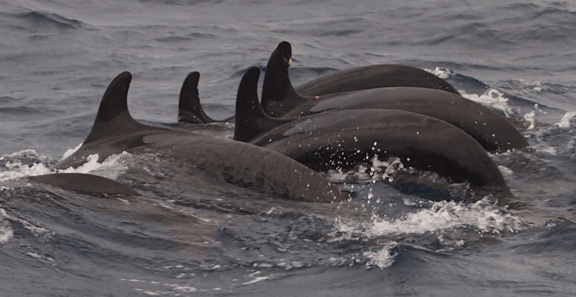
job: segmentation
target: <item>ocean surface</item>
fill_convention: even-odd
[[[0,296],[576,296],[576,33],[576,3],[572,1],[464,0],[440,1],[359,0],[281,1],[124,0],[76,1],[0,1]],[[208,115],[218,119],[233,115],[237,88],[242,75],[251,65],[263,68],[278,43],[285,40],[293,45],[293,62],[289,73],[295,85],[336,70],[365,65],[393,63],[420,67],[448,80],[466,97],[490,106],[513,121],[532,146],[528,149],[491,156],[499,166],[516,198],[509,207],[486,199],[473,203],[432,202],[416,194],[401,194],[387,183],[387,176],[362,177],[359,172],[325,173],[343,188],[356,193],[354,207],[292,202],[232,188],[209,188],[199,179],[163,177],[149,171],[149,180],[136,181],[154,156],[137,157],[122,153],[100,164],[93,161],[80,170],[131,183],[143,196],[131,198],[96,197],[28,184],[23,177],[51,172],[51,167],[68,151],[80,145],[91,129],[101,97],[109,82],[123,70],[133,73],[128,105],[135,118],[145,122],[175,125],[180,87],[188,72],[200,71],[200,96]],[[231,137],[233,129],[229,124],[187,128],[222,137]]]

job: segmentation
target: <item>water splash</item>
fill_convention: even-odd
[[[523,116],[523,120],[527,123],[528,123],[528,127],[525,129],[530,130],[531,130],[535,128],[535,124],[536,122],[535,118],[536,114],[536,110],[534,110],[527,113]],[[537,104],[535,104],[535,105],[537,109]]]
[[[437,76],[438,77],[444,79],[448,79],[454,76],[455,74],[456,73],[452,70],[448,68],[444,67],[436,67],[433,69],[423,69],[426,71]]]
[[[378,217],[373,218],[366,231],[369,236],[384,236],[406,234],[422,234],[430,232],[441,232],[453,230],[460,227],[470,227],[480,233],[486,233],[499,234],[505,232],[515,232],[523,229],[525,225],[520,219],[505,211],[496,205],[487,200],[483,199],[471,204],[466,204],[449,201],[444,201],[434,202],[431,208],[427,209],[423,209],[414,213],[409,213],[400,218],[391,221]]]
[[[560,128],[571,128],[576,121],[576,111],[568,111],[570,112],[566,112],[562,118],[556,125],[557,126]]]
[[[0,172],[0,181],[6,181],[20,178],[28,176],[33,176],[51,173],[50,163],[47,157],[42,155],[38,155],[36,151],[29,149],[15,152],[11,154],[0,157],[0,161],[5,169]]]
[[[332,182],[375,182],[383,180],[390,182],[393,182],[396,174],[401,171],[409,171],[398,157],[391,157],[381,161],[376,154],[367,164],[359,164],[353,169],[348,171],[336,170],[330,170],[326,173],[328,179]]]
[[[394,262],[398,254],[392,251],[398,246],[398,242],[393,241],[384,245],[380,250],[374,251],[365,252],[364,255],[368,260],[365,265],[368,268],[375,266],[381,269],[385,269],[391,266]]]
[[[132,154],[125,152],[116,155],[112,155],[107,158],[100,163],[98,161],[99,157],[98,154],[90,155],[86,158],[87,162],[84,164],[76,168],[72,168],[72,167],[61,170],[58,172],[71,173],[89,173],[106,177],[112,179],[117,179],[118,176],[126,172],[128,167],[124,161],[132,156]]]
[[[99,156],[96,154],[88,156],[86,163],[76,168],[69,168],[56,171],[52,166],[53,161],[44,155],[40,155],[34,150],[29,149],[23,150],[0,157],[0,165],[3,165],[4,170],[0,171],[0,181],[7,181],[27,177],[53,173],[57,172],[70,173],[89,173],[102,176],[113,179],[126,172],[127,166],[123,161],[132,155],[126,152],[116,155],[112,155],[100,163],[98,160]],[[68,149],[67,153],[73,151]]]
[[[458,203],[450,201],[431,202],[429,207],[418,209],[414,212],[409,212],[395,219],[391,219],[374,214],[371,220],[363,222],[336,220],[333,241],[343,241],[376,242],[376,246],[363,253],[367,267],[376,266],[382,269],[389,267],[394,262],[397,253],[393,251],[405,238],[419,238],[425,242],[437,242],[436,250],[450,251],[463,248],[468,242],[484,236],[499,236],[503,234],[515,233],[526,228],[528,224],[486,198],[471,204]]]
[[[507,118],[516,113],[513,108],[509,106],[508,101],[509,99],[500,91],[494,88],[490,88],[480,95],[474,94],[469,94],[464,91],[460,91],[462,96],[468,99],[491,107],[504,113]]]
[[[7,243],[10,239],[14,237],[13,231],[11,227],[10,226],[8,219],[8,215],[4,209],[0,208],[0,245],[3,244]]]
[[[10,239],[13,235],[13,232],[9,225],[9,221],[20,225],[25,229],[29,231],[33,236],[43,239],[48,239],[52,238],[55,234],[55,232],[38,226],[24,219],[8,214],[4,209],[0,208],[0,243],[3,243],[2,238],[3,238],[2,231],[4,230],[5,237],[6,241]],[[5,221],[5,227],[3,225]]]
[[[575,148],[576,141],[572,135],[574,133],[573,129],[576,125],[576,111],[566,111],[560,121],[550,126],[545,127],[535,132],[533,139],[537,142],[532,147],[541,152],[551,156],[558,156],[558,155],[574,157],[576,152]]]

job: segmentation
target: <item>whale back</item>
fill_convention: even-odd
[[[131,154],[155,154],[156,159],[146,164],[165,174],[181,173],[183,178],[199,173],[218,183],[225,182],[261,192],[280,196],[288,199],[315,202],[345,201],[348,197],[323,177],[301,164],[283,155],[254,145],[206,135],[145,125],[134,120],[128,111],[127,94],[131,78],[130,73],[124,72],[116,77],[111,83],[105,93],[99,108],[93,128],[83,145],[74,153],[57,164],[56,168],[60,169],[79,166],[86,163],[90,155],[98,154],[98,161],[101,162],[109,156],[126,151]],[[103,182],[97,178],[82,176],[48,176],[35,179],[38,181],[72,190],[77,179],[81,191],[83,183]],[[101,186],[119,188],[105,180]],[[255,82],[259,77],[256,71]]]
[[[368,89],[378,88],[397,87],[402,86],[441,90],[459,95],[459,92],[449,83],[445,80],[423,69],[401,64],[376,64],[356,67],[335,71],[304,83],[294,88],[298,93],[305,96],[315,96]]]
[[[138,192],[125,185],[110,179],[100,176],[90,174],[76,173],[56,173],[52,174],[48,174],[28,177],[28,179],[32,181],[57,187],[70,191],[93,194],[120,195],[140,195]]]

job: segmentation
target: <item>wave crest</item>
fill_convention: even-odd
[[[37,27],[63,29],[68,29],[89,28],[90,26],[82,21],[70,18],[54,13],[47,12],[36,10],[30,10],[30,11],[17,14],[16,17],[24,20],[33,25]]]

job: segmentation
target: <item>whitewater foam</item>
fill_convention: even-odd
[[[536,110],[534,110],[524,114],[523,119],[523,120],[529,124],[527,128],[527,130],[529,130],[534,129],[535,125],[535,122]]]
[[[381,269],[385,269],[391,266],[396,258],[397,254],[393,252],[393,248],[397,247],[398,243],[394,241],[388,243],[383,247],[377,251],[373,251],[365,252],[363,255],[369,259],[365,264],[366,268],[371,268],[373,265]]]
[[[13,231],[13,230],[10,226],[8,219],[8,215],[4,209],[0,208],[0,244],[4,244],[8,242],[14,236]]]
[[[125,152],[116,155],[112,155],[107,158],[100,163],[98,161],[99,157],[98,154],[90,155],[87,158],[87,162],[84,164],[76,168],[72,168],[72,167],[61,170],[58,172],[71,173],[89,173],[106,177],[112,179],[116,179],[120,175],[126,172],[127,168],[128,168],[124,161],[126,159],[132,156],[132,154]]]
[[[460,229],[472,230],[472,233],[482,236],[491,234],[496,235],[507,233],[515,233],[525,228],[527,224],[517,217],[508,212],[487,199],[484,199],[471,204],[466,204],[449,201],[432,202],[430,207],[408,213],[396,219],[390,219],[373,214],[372,219],[366,222],[348,222],[341,220],[336,221],[333,241],[353,240],[351,241],[367,241],[380,238],[386,238],[386,242],[362,254],[367,258],[366,267],[376,266],[382,269],[389,267],[394,261],[396,254],[392,252],[398,243],[394,238],[402,238],[408,235],[416,235],[433,234],[446,250],[458,249],[464,246],[469,238],[465,236],[470,232],[454,232]]]
[[[359,164],[352,170],[347,171],[337,170],[329,170],[327,173],[327,178],[332,182],[347,182],[351,181],[358,182],[371,182],[373,183],[382,180],[390,182],[394,181],[394,176],[400,171],[407,170],[404,165],[398,157],[391,157],[386,160],[379,160],[377,154],[366,164]]]
[[[113,179],[126,172],[127,166],[123,161],[132,155],[125,152],[116,155],[111,155],[100,163],[98,154],[94,154],[87,157],[87,162],[76,168],[68,168],[60,170],[55,170],[51,168],[50,160],[45,155],[39,155],[32,149],[23,150],[7,155],[0,157],[0,161],[4,161],[5,170],[0,171],[0,181],[7,181],[32,176],[48,174],[57,172],[66,173],[89,173],[102,176]]]
[[[500,91],[494,88],[490,88],[480,95],[476,94],[469,94],[464,91],[460,91],[462,96],[468,99],[491,107],[504,113],[507,118],[516,113],[513,108],[509,106],[508,102],[508,98]]]
[[[49,169],[49,161],[47,157],[43,155],[39,155],[35,150],[29,149],[25,149],[0,157],[0,161],[2,161],[5,170],[0,171],[0,181],[6,181],[28,176],[38,175],[50,173],[52,169]]]
[[[523,229],[524,223],[518,218],[503,210],[496,205],[486,200],[481,200],[471,204],[458,203],[451,201],[444,201],[434,202],[431,208],[427,209],[423,209],[414,213],[409,213],[400,218],[391,221],[378,217],[374,217],[367,230],[367,234],[372,237],[376,236],[406,234],[420,234],[450,230],[460,227],[466,226],[474,228],[478,232],[499,234],[502,232],[514,232]]]
[[[438,77],[444,79],[448,79],[455,75],[455,72],[452,70],[448,68],[444,67],[436,67],[433,69],[423,69],[426,71],[437,76]]]
[[[576,111],[568,111],[570,112],[566,112],[562,118],[556,125],[557,126],[561,128],[570,128],[574,122],[576,118]]]

